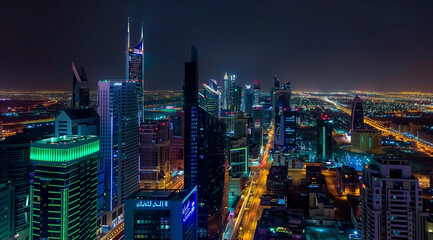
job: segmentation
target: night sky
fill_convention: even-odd
[[[125,78],[125,42],[127,16],[131,17],[131,44],[139,40],[141,20],[144,24],[146,60],[146,85],[148,89],[179,89],[184,73],[184,64],[189,58],[191,42],[197,47],[199,52],[199,78],[202,83],[213,77],[221,83],[225,71],[237,75],[239,83],[243,86],[261,79],[266,90],[272,85],[272,73],[277,73],[281,81],[291,81],[294,90],[316,90],[323,91],[336,90],[433,91],[433,1],[274,1],[225,1],[221,0],[177,1],[158,0],[150,1],[36,1],[2,0],[0,4],[0,90],[70,90],[72,86],[71,62],[84,62],[92,90],[96,90],[97,80]]]

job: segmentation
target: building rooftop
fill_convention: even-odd
[[[151,190],[147,189],[141,189],[134,193],[129,199],[130,200],[136,199],[137,200],[166,200],[177,201],[181,201],[184,199],[194,191],[189,191],[185,189],[155,189]]]
[[[63,111],[68,115],[71,120],[83,119],[90,118],[99,118],[99,116],[96,111],[92,108],[88,108],[90,109],[68,109]]]

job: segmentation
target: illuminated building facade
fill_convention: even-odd
[[[253,119],[252,128],[252,142],[256,144],[261,144],[262,140],[262,106],[260,105],[254,105],[252,108],[252,121]]]
[[[317,118],[317,158],[320,160],[328,160],[332,159],[332,141],[333,121],[326,115],[322,114],[318,120]]]
[[[338,188],[341,194],[346,195],[360,196],[360,179],[355,169],[347,166],[344,166],[340,168],[337,168],[337,172]]]
[[[217,118],[221,117],[220,116],[221,104],[221,93],[210,86],[206,84],[203,84],[204,91],[203,96],[204,94],[204,106],[205,110]]]
[[[132,82],[136,83],[137,100],[138,104],[138,109],[140,116],[140,121],[144,121],[144,90],[145,86],[144,77],[144,48],[143,27],[142,23],[141,30],[141,37],[139,41],[136,45],[132,46],[130,44],[130,28],[129,19],[128,17],[127,35],[126,58],[126,80]]]
[[[233,112],[239,112],[241,107],[242,91],[242,87],[238,86],[235,86],[234,93],[234,99],[233,104],[234,102]]]
[[[364,129],[366,130],[356,130],[351,132],[351,142],[352,146],[351,150],[352,152],[361,153],[369,153],[378,154],[382,153],[382,135],[380,131],[376,130],[368,130]]]
[[[250,116],[252,111],[253,101],[253,95],[251,87],[251,85],[246,85],[245,87],[245,91],[243,100],[244,104],[244,112],[248,115]]]
[[[158,141],[157,132],[158,128],[156,122],[149,122],[140,124],[139,134],[140,144],[140,170],[139,174],[140,188],[143,189],[157,189],[158,173]]]
[[[275,96],[276,100],[274,108],[274,137],[275,135],[274,147],[278,148],[291,149],[296,148],[296,111],[291,110],[291,96],[290,83],[288,82],[283,84],[282,88],[276,92]]]
[[[125,239],[129,239],[133,240],[138,239],[174,239],[197,240],[197,214],[198,210],[197,193],[197,186],[190,190],[155,190],[151,191],[141,190],[137,192],[125,201]]]
[[[34,181],[30,188],[30,204],[31,208],[30,215],[31,220],[30,225],[31,239],[96,239],[97,225],[97,163],[100,158],[99,153],[99,138],[95,136],[66,136],[58,138],[51,138],[31,143],[30,154],[30,158],[34,166]]]
[[[234,119],[234,137],[237,138],[247,137],[248,135],[248,118],[245,116],[244,116],[243,112],[238,112],[235,118]]]
[[[235,83],[236,75],[231,75],[230,78],[230,99],[229,110],[232,112],[234,112],[235,104]]]
[[[230,89],[229,80],[227,74],[227,72],[226,71],[224,76],[223,91],[223,110],[229,110],[230,108],[230,104],[229,106],[230,100],[229,101],[230,94]]]
[[[179,171],[184,169],[184,140],[185,136],[184,125],[184,113],[185,112],[181,111],[176,112],[176,116],[172,116],[170,122],[169,130],[170,150],[170,164],[172,173],[175,173]]]
[[[423,195],[422,190],[419,185],[418,179],[411,174],[411,166],[404,160],[399,157],[391,155],[385,155],[383,156],[378,156],[374,161],[363,168],[361,194],[361,212],[362,240],[369,240],[400,239],[425,239],[425,223],[424,218],[428,214],[423,212]]]
[[[192,46],[191,62],[185,62],[185,105],[185,133],[184,166],[185,170],[184,177],[184,183],[185,189],[192,189],[197,186],[198,204],[198,239],[218,239],[223,231],[223,211],[222,206],[223,200],[226,145],[225,137],[226,131],[226,126],[217,118],[198,106],[198,97],[197,52],[196,48]]]
[[[106,80],[98,82],[98,112],[100,119],[101,152],[102,160],[98,166],[98,205],[99,211],[104,211],[102,218],[101,224],[113,227],[123,218],[123,210],[122,205],[126,197],[136,191],[139,187],[139,135],[138,131],[139,126],[137,102],[136,86],[135,82],[113,81]]]
[[[351,130],[353,131],[363,129],[365,128],[364,123],[364,117],[362,100],[358,95],[354,98],[351,111]]]
[[[261,81],[256,81],[258,80],[254,81],[253,96],[253,105],[257,105],[260,104],[261,90]]]

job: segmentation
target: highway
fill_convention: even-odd
[[[270,151],[273,147],[274,135],[274,130],[272,122],[268,134],[268,142],[265,147],[261,159],[259,167],[255,168],[251,167],[251,171],[254,173],[251,176],[252,180],[248,190],[244,197],[244,201],[238,216],[235,221],[235,225],[231,235],[230,234],[230,239],[253,239],[256,226],[257,226],[257,222],[260,217],[258,211],[260,204],[262,196],[266,187],[266,182],[269,171],[269,164],[266,162],[269,158]],[[248,202],[250,202],[249,206],[250,204],[248,211],[247,208]]]
[[[404,141],[412,141],[417,143],[417,150],[418,150],[428,155],[428,156],[433,157],[433,152],[432,154],[433,149],[430,145],[426,144],[415,138],[409,137],[402,134],[401,133],[386,127],[382,125],[381,121],[376,121],[367,117],[364,116],[364,123],[365,123],[383,132],[391,135],[395,137]],[[336,102],[332,101],[325,97],[319,97],[324,101],[334,105],[336,108],[344,112],[349,115],[351,115],[351,110],[347,108],[342,106]]]

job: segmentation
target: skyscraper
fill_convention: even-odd
[[[225,142],[226,126],[217,118],[198,106],[198,97],[197,88],[198,84],[197,65],[197,51],[193,45],[191,62],[185,62],[185,133],[184,166],[185,170],[184,179],[185,189],[192,189],[197,185],[198,203],[198,239],[218,239],[222,233],[224,220],[222,207],[223,203],[225,162],[226,145]]]
[[[258,105],[260,103],[261,91],[261,81],[254,81],[253,96],[253,105]]]
[[[89,88],[86,74],[84,68],[84,67],[83,63],[79,69],[75,68],[77,67],[72,62],[73,80],[73,87],[71,103],[71,108],[74,109],[79,109],[88,108],[89,106]]]
[[[230,78],[230,102],[229,107],[230,111],[232,111],[233,113],[235,106],[235,83],[236,75],[231,75]]]
[[[397,156],[390,155],[378,156],[374,161],[363,168],[361,195],[362,240],[408,239],[424,239],[424,218],[427,214],[423,213],[423,197],[422,190],[419,186],[418,179],[411,174],[411,166],[407,164],[407,161]]]
[[[291,106],[291,96],[290,83],[285,83],[280,90],[276,91],[276,100],[274,110],[275,113],[274,118],[274,133],[275,139],[274,143],[275,147],[278,147],[288,149],[296,147],[296,111],[292,111]]]
[[[140,142],[140,161],[139,166],[140,170],[139,177],[140,184],[140,188],[145,189],[157,189],[158,187],[157,183],[158,179],[158,146],[157,129],[158,131],[157,123],[154,121],[140,124],[139,134]]]
[[[169,132],[170,148],[170,157],[172,173],[184,169],[184,140],[185,136],[184,125],[184,111],[178,111],[175,116],[171,117]]]
[[[251,85],[245,85],[244,102],[244,107],[245,107],[244,111],[247,115],[251,115],[252,108],[253,104],[253,95],[251,87]]]
[[[204,91],[203,96],[204,94],[204,104],[205,110],[217,118],[221,117],[220,116],[221,104],[221,93],[217,90],[216,90],[212,87],[206,84],[203,84]]]
[[[363,107],[362,100],[357,94],[353,101],[352,107],[351,118],[351,130],[353,131],[357,130],[364,129],[364,120]]]
[[[234,93],[234,105],[233,112],[238,112],[240,111],[242,95],[242,87],[238,86],[235,86]]]
[[[30,151],[30,158],[35,167],[34,172],[34,183],[30,187],[30,204],[31,208],[30,215],[31,220],[30,225],[31,235],[31,239],[96,239],[97,221],[97,163],[99,159],[99,139],[95,136],[72,136],[68,137],[64,136],[59,138],[50,138],[32,143]]]
[[[252,142],[256,144],[261,144],[262,142],[262,106],[260,105],[255,105],[253,106],[252,115],[252,138]]]
[[[136,83],[132,82],[116,81],[105,80],[98,83],[98,112],[100,119],[101,152],[102,160],[98,166],[98,208],[108,214],[103,217],[102,225],[115,226],[117,222],[123,218],[123,211],[122,204],[127,197],[138,189],[139,152],[138,117]]]
[[[317,157],[319,161],[322,160],[328,160],[332,158],[332,139],[333,121],[326,115],[322,114],[318,120],[317,118]]]
[[[223,93],[223,110],[227,110],[229,109],[229,105],[230,99],[229,101],[230,93],[230,89],[229,80],[227,74],[227,72],[226,71],[224,76]]]
[[[128,17],[127,34],[126,59],[126,80],[132,82],[136,83],[137,97],[138,105],[138,109],[140,116],[140,121],[144,121],[145,116],[144,115],[144,90],[145,86],[144,77],[144,49],[143,26],[143,22],[141,28],[141,37],[137,44],[130,46],[130,28],[129,19]]]

